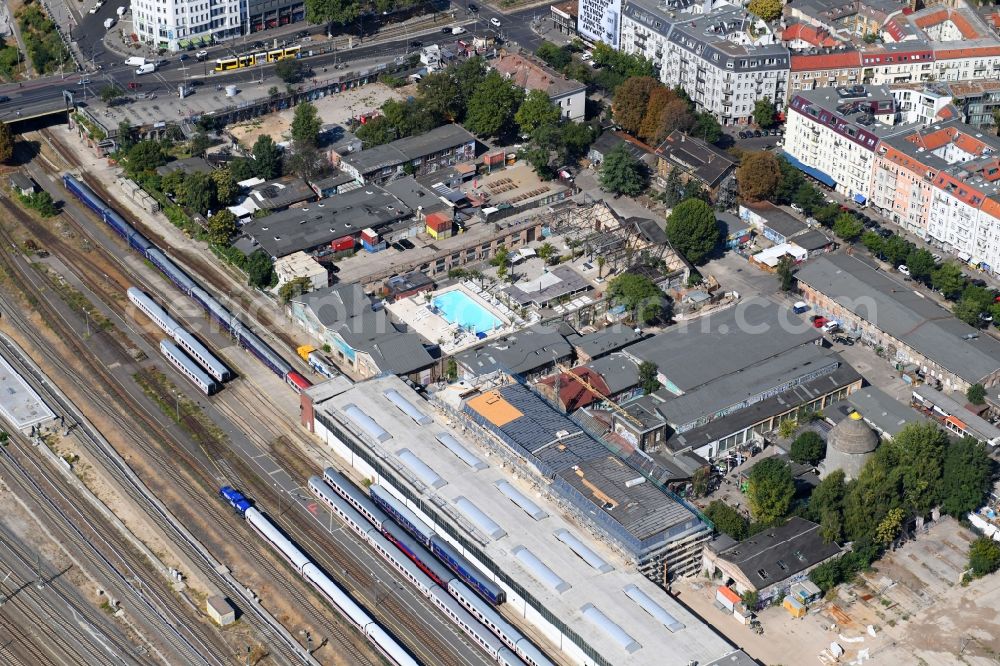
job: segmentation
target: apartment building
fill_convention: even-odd
[[[161,48],[174,51],[193,45],[209,44],[242,35],[244,31],[243,0],[221,0],[217,3],[204,0],[169,0],[165,2],[150,0],[137,0],[132,6],[134,30],[140,41]]]
[[[815,53],[791,55],[788,94],[790,98],[799,91],[806,91],[822,87],[834,87],[851,86],[861,82],[861,59],[860,52],[854,49],[841,51],[825,50]]]
[[[850,87],[824,88],[800,92],[794,95],[789,106],[786,125],[785,152],[790,161],[860,204],[865,204],[871,197],[871,183],[872,169],[879,144],[882,139],[905,131],[908,126],[894,125],[896,116],[895,100],[887,87],[855,85]]]
[[[682,87],[696,104],[698,110],[711,113],[724,125],[744,125],[751,122],[755,101],[769,98],[780,110],[785,104],[789,69],[789,51],[778,40],[767,24],[740,8],[727,5],[704,14],[676,12],[651,0],[629,0],[623,8],[620,47],[625,53],[636,53],[653,61],[664,85]]]

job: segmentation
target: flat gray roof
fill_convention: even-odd
[[[458,124],[447,124],[420,135],[407,137],[385,144],[342,156],[342,161],[350,165],[363,175],[380,169],[436,154],[475,141],[475,137]]]
[[[832,299],[849,311],[912,348],[918,353],[970,384],[977,383],[1000,368],[1000,343],[991,336],[964,323],[907,284],[897,280],[851,256],[835,254],[820,257],[805,263],[796,274],[796,279]]]
[[[377,185],[368,185],[309,204],[301,208],[290,209],[252,220],[243,227],[243,233],[254,240],[255,245],[272,257],[279,258],[300,250],[308,250],[345,236],[354,235],[366,228],[377,229],[410,216],[412,211],[396,197]]]
[[[535,325],[494,340],[478,348],[467,350],[455,355],[456,362],[474,375],[486,375],[498,371],[514,374],[525,374],[572,355],[572,349],[563,336],[555,329],[547,326]]]
[[[585,278],[572,268],[564,265],[556,267],[542,274],[537,278],[516,283],[506,288],[506,292],[521,305],[535,304],[539,306],[544,306],[554,300],[581,292],[591,290],[592,286]]]
[[[18,430],[25,430],[31,427],[55,418],[55,415],[39,396],[22,378],[4,358],[0,355],[0,415]]]
[[[867,386],[851,394],[847,399],[847,403],[855,410],[860,413],[864,420],[880,432],[891,438],[896,436],[901,429],[908,423],[923,420],[922,415],[911,407],[902,403],[883,391],[873,386]]]
[[[341,411],[350,403],[359,406],[391,436],[377,445],[362,437],[364,445],[385,452],[387,465],[401,473],[405,467],[398,454],[406,448],[447,482],[435,490],[409,481],[394,479],[437,510],[437,519],[451,524],[470,541],[476,543],[505,574],[529,591],[538,603],[579,634],[608,662],[621,666],[662,666],[665,654],[678,663],[710,663],[734,653],[736,649],[699,618],[642,575],[617,552],[566,517],[561,507],[549,498],[549,489],[537,489],[511,476],[496,456],[489,456],[487,449],[450,426],[451,420],[397,377],[387,376],[362,382],[316,408],[342,424],[351,422]],[[625,629],[641,647],[630,654],[603,631],[591,631],[581,609],[591,603],[612,621]],[[628,585],[634,585],[684,626],[672,632],[624,593]],[[566,583],[561,592],[541,583],[532,569],[513,553],[519,545],[527,549]],[[466,498],[506,533],[496,538],[479,532],[457,507],[457,499]],[[548,515],[539,520],[528,519],[526,512],[502,494],[496,484],[503,481],[513,485]],[[436,438],[446,432],[489,465],[474,471]],[[612,567],[610,571],[594,568],[556,535],[569,533],[573,542],[581,542]],[[419,425],[389,400],[384,393],[392,388],[433,420]]]
[[[774,357],[798,346],[815,342],[822,334],[792,313],[790,309],[763,298],[756,297],[741,301],[728,309],[673,327],[662,333],[627,347],[622,351],[640,362],[650,361],[656,364],[660,375],[666,379],[665,386],[673,392],[688,391],[725,375],[729,375],[766,359]]]

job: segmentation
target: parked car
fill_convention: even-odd
[[[415,245],[409,240],[404,238],[399,240],[399,244],[406,249],[414,249]]]
[[[854,339],[850,337],[842,335],[838,335],[833,337],[833,341],[837,343],[842,344],[846,346],[853,346],[855,343]]]
[[[141,87],[142,83],[133,81],[128,83],[128,89],[132,90],[136,90]]]
[[[837,331],[840,327],[838,322],[830,320],[825,323],[822,327],[822,330],[827,333],[833,333]]]
[[[935,263],[940,263],[942,259],[942,255],[935,253],[936,254],[932,254],[932,258]]]
[[[887,239],[893,236],[893,232],[887,229],[879,227],[876,232],[883,238]]]
[[[185,53],[181,53],[178,58],[181,62],[185,61],[189,59],[189,56]]]
[[[821,328],[827,324],[828,320],[822,316],[817,315],[812,318],[813,327],[817,328]]]
[[[202,61],[206,59],[208,55],[208,52],[204,50],[199,50],[194,56],[198,59],[196,60]]]
[[[400,252],[404,251],[405,249],[399,242],[391,243],[391,247],[395,249]]]
[[[468,6],[468,11],[473,13],[477,13],[479,12],[479,8],[478,7],[475,3],[469,3]]]
[[[810,306],[803,301],[799,301],[793,304],[793,311],[797,314],[802,314],[810,310]]]
[[[897,271],[903,275],[909,277],[910,275],[910,271],[906,265],[904,264],[900,264],[902,265],[897,266]]]
[[[451,28],[450,26],[446,26],[441,29],[442,34],[451,34]]]
[[[804,212],[802,207],[796,203],[791,203],[790,206],[791,209],[799,213],[803,213]]]
[[[754,136],[755,138],[759,138],[763,135],[762,134],[761,130],[755,130],[754,132]]]
[[[970,284],[977,287],[984,288],[988,285],[984,280],[977,278],[970,280]]]

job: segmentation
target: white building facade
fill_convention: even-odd
[[[246,4],[245,0],[155,0],[138,0],[132,4],[134,30],[142,42],[172,51],[180,50],[192,45],[205,45],[242,35],[244,31]]]
[[[725,6],[705,14],[672,12],[648,0],[629,0],[622,12],[621,50],[627,53],[636,53],[652,61],[659,71],[660,79],[665,85],[683,87],[699,111],[711,113],[725,126],[750,124],[756,100],[768,99],[780,110],[784,108],[789,74],[789,50],[778,42],[766,24],[738,7]]]

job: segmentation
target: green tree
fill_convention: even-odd
[[[356,0],[307,0],[305,4],[307,22],[314,24],[322,24],[329,23],[343,25],[349,23],[359,16],[361,9],[361,4]]]
[[[781,174],[781,169],[778,158],[768,151],[746,152],[737,170],[736,175],[740,197],[747,201],[754,202],[771,198],[776,190]]]
[[[959,296],[967,285],[967,281],[960,268],[954,262],[945,262],[931,272],[931,283],[934,289],[939,290],[948,300],[953,300]]]
[[[128,120],[123,119],[119,124],[117,130],[117,137],[118,149],[125,154],[129,151],[134,144],[134,129]]]
[[[705,112],[695,114],[694,124],[690,130],[690,135],[696,137],[713,144],[719,141],[723,135],[723,130],[717,119],[712,114]]]
[[[176,197],[182,190],[186,176],[186,172],[179,169],[169,173],[162,178],[160,182],[161,189],[165,192]]]
[[[913,252],[914,248],[913,244],[902,237],[897,235],[893,235],[884,241],[883,252],[885,257],[894,267],[904,263]]]
[[[228,244],[230,238],[235,235],[238,229],[237,221],[235,215],[227,209],[224,208],[210,217],[207,222],[207,229],[210,241],[218,245],[224,245]]]
[[[833,223],[833,230],[836,235],[846,242],[852,242],[858,239],[864,230],[863,224],[853,216],[845,212],[838,216]]]
[[[663,201],[668,208],[672,208],[682,201],[684,197],[684,185],[680,177],[680,170],[677,168],[671,168],[668,173],[663,192]]]
[[[993,473],[993,462],[988,453],[986,445],[970,437],[966,437],[948,446],[944,457],[941,487],[942,493],[940,503],[942,511],[959,519],[963,518],[971,511],[983,506],[990,490]]]
[[[549,263],[556,253],[556,249],[550,242],[545,242],[543,245],[539,247],[536,253],[539,258],[545,263]]]
[[[1000,543],[997,542],[987,537],[979,537],[970,544],[969,557],[969,567],[972,571],[973,577],[981,577],[995,572],[1000,566]]]
[[[220,204],[225,205],[229,205],[233,203],[239,193],[239,189],[229,168],[225,167],[211,173],[216,188],[217,198]]]
[[[648,179],[644,165],[631,155],[622,143],[612,149],[605,157],[600,169],[600,185],[605,190],[620,195],[637,196],[643,192],[647,185]]]
[[[215,183],[209,173],[195,172],[187,175],[179,192],[179,200],[187,207],[203,215],[207,215],[211,211],[218,210],[218,201]]]
[[[843,520],[844,504],[847,488],[843,470],[837,469],[829,473],[813,490],[810,496],[808,506],[808,517],[812,520],[819,523],[821,527],[821,535],[825,542],[840,542],[843,537]]]
[[[591,144],[595,139],[593,130],[590,126],[583,123],[571,122],[564,122],[560,127],[562,135],[562,142],[565,153],[565,161],[570,161],[574,162],[585,154]]]
[[[793,259],[787,255],[780,258],[776,266],[776,274],[779,278],[780,288],[783,292],[788,292],[792,291],[795,285],[795,265]]]
[[[284,83],[289,84],[298,83],[304,79],[305,68],[300,61],[294,58],[283,58],[277,62],[274,68],[274,72]]]
[[[874,256],[879,257],[883,257],[884,243],[884,239],[878,234],[872,231],[864,231],[860,239],[863,246]]]
[[[948,436],[937,424],[929,422],[907,424],[885,447],[895,454],[896,462],[895,472],[900,475],[903,493],[904,507],[917,515],[926,515],[937,502],[941,495],[941,481],[945,448],[948,446]]]
[[[239,157],[229,162],[227,168],[235,182],[238,183],[250,179],[254,177],[254,164],[252,160],[244,157]]]
[[[773,126],[776,120],[776,110],[773,102],[769,99],[759,99],[755,102],[753,114],[754,122],[761,128],[767,129]],[[776,0],[751,0],[751,6],[755,3],[766,3],[773,2]]]
[[[728,535],[739,542],[748,537],[748,521],[740,512],[720,500],[713,500],[706,508],[703,513],[714,524],[717,531]]]
[[[929,281],[936,264],[932,254],[927,249],[914,249],[907,257],[905,262],[912,277],[916,280],[923,282]]]
[[[657,377],[658,373],[658,369],[656,364],[650,361],[643,361],[639,366],[639,382],[643,389],[645,394],[650,394],[660,389],[661,385]]]
[[[464,103],[459,85],[448,70],[429,74],[421,79],[417,85],[419,95],[425,109],[441,121],[452,122],[457,121],[461,116],[464,110]]]
[[[204,131],[199,130],[195,133],[190,141],[190,152],[192,156],[202,156],[211,145],[211,141]]]
[[[572,61],[572,55],[569,49],[565,47],[560,47],[548,41],[543,41],[540,46],[536,49],[535,54],[554,69],[561,71]]]
[[[13,156],[14,148],[14,137],[8,125],[5,123],[0,122],[0,162],[7,162]]]
[[[986,390],[982,384],[976,383],[969,387],[966,392],[967,401],[974,405],[981,405],[985,404]]]
[[[747,494],[751,512],[755,520],[769,526],[776,525],[788,514],[795,491],[794,482],[789,465],[778,457],[769,457],[755,464],[752,468],[748,477]]]
[[[811,465],[816,465],[825,457],[826,449],[826,444],[822,437],[816,432],[812,430],[806,430],[799,435],[793,442],[790,448],[790,456],[792,460],[798,463],[807,463]]]
[[[884,546],[891,544],[898,536],[902,528],[906,513],[902,508],[897,507],[890,510],[876,528],[875,533],[875,540]]]
[[[306,277],[296,277],[282,285],[278,290],[279,301],[284,304],[289,302],[293,298],[297,297],[308,291],[311,284],[310,278]]]
[[[963,298],[954,304],[952,310],[955,317],[972,326],[976,327],[980,327],[983,323],[981,319],[982,311],[979,304],[975,301],[970,299]]]
[[[131,173],[136,174],[151,172],[166,163],[166,155],[158,141],[146,140],[136,144],[128,151],[127,160],[128,169]]]
[[[303,102],[296,106],[290,130],[293,143],[316,147],[322,122],[318,115],[316,107],[309,102]]]
[[[856,480],[850,484],[844,502],[843,520],[845,538],[852,541],[871,536],[874,526],[880,523],[890,509],[902,505],[902,490],[900,474],[896,468],[897,462],[894,452],[883,444],[865,464]]]
[[[109,105],[113,105],[125,95],[123,90],[119,87],[115,85],[110,85],[102,88],[99,94],[102,101]]]
[[[542,125],[554,125],[559,122],[561,115],[560,107],[554,105],[545,91],[536,89],[528,92],[515,115],[515,121],[523,134],[531,134],[538,127]]]
[[[840,211],[839,207],[836,203],[832,203],[813,210],[813,217],[823,225],[827,227],[830,227]]]
[[[598,274],[598,278],[603,278],[603,270],[606,263],[606,258],[603,256],[598,256],[596,260],[597,265],[599,273]]]
[[[504,245],[500,245],[497,250],[494,256],[490,261],[491,265],[498,267],[507,265],[509,260],[509,250]]]
[[[460,116],[464,118],[468,104],[477,88],[485,79],[489,70],[484,59],[480,56],[475,56],[451,67],[447,70],[451,75],[459,90],[459,96],[458,100],[461,104],[462,112]]]
[[[631,273],[622,273],[611,280],[608,285],[608,297],[617,304],[624,305],[626,309],[634,313],[637,320],[644,323],[655,319],[664,313],[662,307],[664,295],[658,286],[647,277]]]
[[[265,289],[274,285],[277,281],[277,277],[274,271],[271,258],[263,251],[258,250],[247,257],[246,269],[248,274],[248,284],[259,289]]]
[[[788,160],[782,157],[778,159],[780,174],[778,183],[773,194],[772,202],[782,205],[787,205],[794,202],[795,196],[799,189],[808,184],[800,170],[792,165]]]
[[[796,189],[792,202],[799,206],[806,215],[812,215],[815,210],[823,206],[824,202],[822,194],[810,183],[804,182],[801,186]]]
[[[254,175],[265,180],[271,180],[281,175],[281,150],[269,135],[263,133],[255,142],[252,150],[254,158],[253,167]]]
[[[465,125],[468,130],[481,137],[499,137],[509,131],[515,114],[523,98],[523,91],[515,86],[496,71],[492,69],[476,88],[468,102]]]
[[[768,22],[775,20],[781,15],[783,6],[782,0],[750,0],[747,8],[749,12]]]
[[[687,199],[674,207],[666,222],[666,233],[672,247],[679,252],[693,264],[700,264],[717,247],[721,235],[718,223],[710,206],[703,201],[696,199]]]

